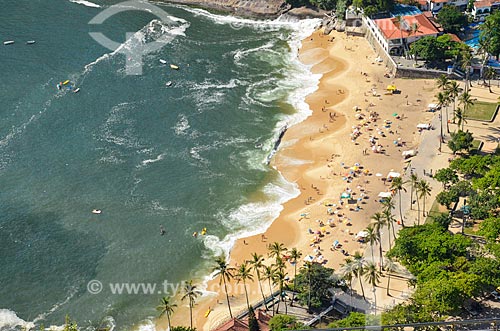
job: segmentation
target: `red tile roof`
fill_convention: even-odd
[[[500,4],[500,1],[498,0],[480,0],[474,2],[474,7],[478,8],[491,7],[491,6]]]
[[[223,324],[216,329],[216,331],[248,331],[249,328],[248,323],[248,316],[241,320],[234,318]],[[271,316],[260,309],[255,311],[256,318],[258,322],[260,331],[269,331],[268,323],[271,318]]]
[[[456,35],[451,33],[448,33],[446,34],[450,36],[452,41],[456,42],[460,42],[459,43],[463,41]]]
[[[431,35],[436,35],[440,32],[424,14],[419,14],[412,16],[403,16],[404,23],[402,31],[400,30],[397,22],[397,18],[378,19],[374,21],[382,32],[386,39],[391,40],[396,39],[400,39],[401,37],[406,38],[410,36],[415,36],[419,37]],[[411,26],[416,23],[419,29],[413,34],[411,30]]]

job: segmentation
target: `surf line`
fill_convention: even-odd
[[[274,144],[274,145],[266,160],[266,165],[269,165],[272,158],[278,149],[283,137],[286,132],[289,126],[285,125],[280,129],[279,133],[278,138]]]

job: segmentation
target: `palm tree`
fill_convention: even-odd
[[[463,112],[462,116],[465,117],[465,115],[470,107],[474,104],[474,99],[472,99],[470,94],[467,92],[465,92],[460,95],[459,100],[460,104],[463,106]],[[462,132],[464,128],[463,127],[464,122],[462,120]]]
[[[181,300],[188,299],[189,299],[190,317],[190,327],[193,328],[193,321],[192,310],[194,306],[196,298],[200,295],[201,292],[196,289],[196,285],[193,285],[193,283],[191,279],[190,281],[185,283],[184,286],[184,294]]]
[[[426,197],[429,196],[430,196],[432,189],[427,181],[426,181],[422,179],[419,183],[419,189],[420,197],[423,198],[423,214],[424,218],[426,215],[426,211],[425,207]]]
[[[376,311],[376,293],[375,289],[380,281],[380,273],[377,269],[376,265],[373,263],[368,263],[365,267],[365,277],[366,281],[372,285],[373,293],[374,295],[375,309]]]
[[[418,181],[418,176],[412,172],[411,171],[409,183],[411,184],[410,200],[410,210],[413,210],[413,193],[415,189],[416,185],[416,184]]]
[[[488,83],[489,93],[493,93],[492,89],[491,88],[491,79],[493,79],[495,77],[496,73],[495,68],[494,70],[491,66],[487,66],[485,71],[484,72],[484,78],[487,79],[488,79]]]
[[[372,261],[374,261],[374,245],[380,241],[380,237],[379,237],[377,232],[375,228],[371,225],[369,225],[366,229],[367,235],[365,239],[366,241],[370,243]]]
[[[444,91],[447,86],[449,83],[448,77],[444,74],[443,74],[436,78],[436,86],[443,91]]]
[[[342,264],[341,265],[341,269],[340,269],[343,279],[349,282],[350,296],[350,300],[351,302],[350,307],[352,308],[353,289],[352,285],[352,281],[354,277],[355,273],[355,271],[353,261],[351,258],[346,258],[344,263]]]
[[[378,212],[372,216],[373,223],[372,221],[372,223],[376,232],[377,232],[377,236],[381,239],[381,229],[385,226],[386,222],[386,221],[382,213]],[[380,270],[382,270],[383,266],[383,255],[382,244],[382,240],[379,241],[379,246]]]
[[[294,267],[294,289],[292,293],[292,299],[291,304],[292,306],[295,298],[296,286],[296,281],[297,267],[298,261],[301,257],[302,256],[302,252],[298,250],[298,249],[294,247],[289,253],[290,255],[290,263],[293,263]]]
[[[400,218],[401,224],[403,228],[405,227],[402,212],[402,196],[401,191],[405,191],[406,193],[406,189],[404,187],[405,182],[403,181],[402,177],[398,177],[394,178],[391,184],[391,190],[393,190],[397,192],[399,197],[399,206]]]
[[[161,303],[156,309],[161,312],[160,313],[159,317],[166,315],[167,317],[168,325],[168,329],[171,330],[171,322],[170,318],[174,311],[174,308],[178,306],[174,303],[170,303],[171,298],[169,296],[165,296],[161,299]]]
[[[389,229],[389,235],[391,231],[390,227],[391,229],[392,227],[392,234],[395,241],[396,239],[394,226],[394,222],[396,221],[392,215],[392,210],[395,206],[393,201],[391,196],[391,198],[387,198],[382,202],[383,208],[384,206],[383,214],[387,221],[388,221],[387,225]],[[392,247],[392,245],[389,246]]]
[[[439,92],[436,96],[440,112],[440,135],[439,146],[439,150],[441,153],[443,138],[443,121],[442,112],[443,106],[444,108],[447,103],[448,99],[445,93],[443,92]]]
[[[302,269],[303,271],[304,269],[308,278],[308,312],[312,311],[311,310],[311,276],[313,263],[306,261],[303,266]]]
[[[393,223],[395,220],[390,209],[386,209],[382,212],[382,216],[383,216],[385,220],[385,224],[387,227],[388,231],[389,249],[392,247],[391,236],[391,226],[392,228],[392,235],[394,238],[395,241],[395,236],[394,232]]]
[[[466,78],[465,91],[468,92],[469,88],[469,83],[471,88],[473,86],[472,85],[469,78],[470,72],[470,68],[472,64],[472,61],[473,57],[470,49],[468,46],[463,49],[461,54],[462,58],[462,68],[465,72],[466,74]]]
[[[266,310],[268,310],[262,285],[261,280],[261,276],[260,271],[262,268],[264,259],[262,255],[258,255],[257,253],[252,253],[252,258],[249,262],[253,270],[256,273],[260,289],[264,304]]]
[[[278,258],[281,258],[281,254],[287,250],[284,245],[283,243],[274,242],[274,243],[268,245],[269,254],[268,252],[269,257],[275,258],[277,262]]]
[[[367,300],[366,299],[362,282],[362,276],[364,275],[365,271],[365,261],[362,255],[358,252],[356,252],[353,257],[354,258],[353,263],[354,272],[359,281],[359,282],[362,292],[363,299]]]
[[[415,188],[416,199],[417,203],[417,225],[420,225],[420,206],[419,202],[420,194],[420,186],[421,181],[425,181],[423,180],[418,180],[415,184],[414,188]]]
[[[276,307],[276,312],[278,315],[279,311],[279,306],[281,301],[284,301],[285,305],[285,315],[287,312],[287,307],[286,302],[284,298],[284,282],[287,276],[287,273],[283,270],[276,270],[275,274],[274,275],[274,280],[276,284],[277,282],[279,289],[279,297],[280,299]]]
[[[468,122],[465,119],[464,112],[461,107],[457,107],[455,112],[454,114],[454,118],[458,119],[458,123],[457,124],[460,131],[460,129],[461,125],[463,128],[463,124]]]
[[[233,278],[233,274],[234,268],[228,265],[224,256],[220,256],[215,259],[216,264],[217,264],[212,270],[212,272],[215,272],[215,276],[220,276],[219,285],[220,286],[223,282],[225,291],[227,303],[229,311],[230,317],[233,318],[230,303],[227,287],[227,282],[228,282]]]
[[[460,89],[458,83],[455,81],[450,81],[446,90],[447,94],[448,92],[449,97],[453,102],[453,114],[455,114],[456,104],[456,99],[458,96],[460,92]],[[449,133],[448,117],[448,115],[446,120],[447,122],[447,133]]]
[[[264,280],[268,280],[269,284],[270,296],[271,296],[273,301],[274,301],[274,297],[272,285],[272,282],[274,278],[275,271],[273,267],[271,266],[269,266],[263,265],[263,270],[262,268],[263,274],[262,276]],[[273,316],[274,314],[274,310],[272,310],[273,312]]]
[[[406,25],[406,21],[405,21],[403,16],[399,15],[397,17],[396,15],[395,21],[396,25],[397,25],[400,32],[400,36],[401,44],[402,45],[405,58],[407,57],[406,54],[406,47],[405,43],[403,39],[403,30],[406,30],[405,25]]]
[[[393,260],[389,258],[386,258],[385,263],[385,270],[387,274],[388,279],[387,284],[387,295],[390,296],[391,296],[389,291],[390,287],[391,274],[394,272],[396,272],[398,270],[397,266]]]
[[[243,284],[245,292],[247,305],[248,310],[250,310],[250,306],[248,296],[246,284],[246,280],[253,280],[252,269],[248,266],[247,262],[245,262],[240,265],[235,276],[234,276],[237,281],[237,283],[243,282]]]

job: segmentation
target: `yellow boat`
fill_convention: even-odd
[[[178,70],[180,68],[176,65],[172,64],[170,64],[170,68],[176,70]]]
[[[210,307],[206,312],[204,316],[206,319],[208,317],[212,310]]]
[[[70,81],[71,80],[67,80],[63,82],[63,85],[67,85]]]

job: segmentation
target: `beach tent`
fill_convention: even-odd
[[[368,232],[363,230],[364,231],[360,231],[356,234],[356,238],[364,238],[368,237],[369,233]]]
[[[416,155],[417,153],[417,151],[415,150],[409,150],[407,151],[403,151],[402,154],[403,157],[408,158]]]
[[[307,255],[304,259],[305,262],[313,262],[314,260],[314,256],[311,255]]]
[[[402,176],[400,174],[400,173],[392,171],[390,171],[387,176],[387,178],[394,178]]]
[[[344,199],[349,199],[351,198],[351,194],[346,192],[344,192],[341,194],[341,198]]]
[[[417,128],[420,129],[425,129],[429,130],[431,126],[430,124],[426,123],[419,123],[421,124],[417,124]]]
[[[380,192],[378,195],[378,197],[384,198],[388,198],[392,196],[392,193],[390,192]]]
[[[428,105],[428,109],[431,110],[438,110],[439,108],[439,106],[437,104],[433,103],[429,104]]]

